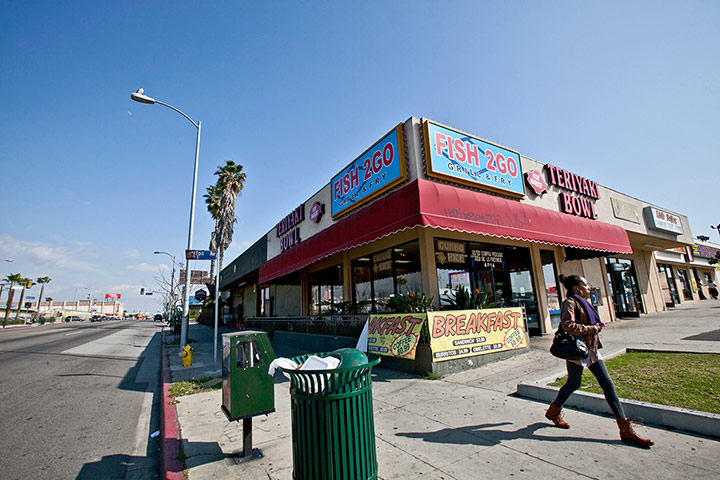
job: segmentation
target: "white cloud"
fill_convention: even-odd
[[[94,245],[86,243],[76,243],[69,247],[48,244],[41,242],[28,241],[17,239],[11,235],[5,234],[0,237],[0,255],[6,258],[11,258],[21,263],[29,265],[36,270],[55,269],[65,269],[78,272],[97,272],[101,271],[99,266],[85,259],[94,254]]]
[[[127,250],[123,252],[123,254],[126,258],[131,259],[137,259],[141,257],[141,254],[139,250],[135,249],[136,250]]]
[[[170,270],[168,266],[163,264],[157,265],[153,265],[146,263],[141,263],[134,265],[128,265],[126,268],[127,270],[143,272],[152,272],[165,271]]]

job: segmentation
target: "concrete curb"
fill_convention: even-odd
[[[629,419],[642,418],[644,423],[703,435],[715,438],[720,438],[720,415],[711,413],[620,398],[621,402]],[[521,383],[517,385],[517,396],[537,400],[548,404],[554,400],[560,388],[546,385],[567,373],[563,372],[532,383]],[[613,415],[603,395],[586,392],[575,391],[566,402],[565,406],[593,412]],[[634,351],[670,352],[670,350],[652,350],[628,348],[604,357],[607,359],[623,353]],[[684,351],[678,353],[705,353]]]
[[[19,328],[28,328],[33,326],[33,324],[27,324],[25,325],[9,325],[2,327],[4,326],[0,325],[0,330],[12,329]]]
[[[160,417],[161,425],[161,450],[162,478],[169,480],[184,480],[183,472],[184,468],[183,462],[179,460],[181,442],[182,438],[177,415],[177,410],[169,391],[171,383],[169,367],[167,362],[165,344],[165,333],[164,328],[161,335],[162,351],[161,349],[162,387],[162,396]]]

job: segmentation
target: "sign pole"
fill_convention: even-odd
[[[215,300],[214,323],[214,347],[213,351],[214,365],[214,369],[218,371],[217,360],[217,351],[218,329],[218,314],[219,292],[220,270],[219,260],[214,260],[216,264],[216,285]]]

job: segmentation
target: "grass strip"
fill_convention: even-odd
[[[222,389],[222,382],[216,384],[209,387],[203,385],[216,377],[204,377],[200,379],[192,378],[192,379],[176,382],[170,386],[169,391],[171,397],[178,397],[197,393],[208,392],[214,390]]]
[[[622,398],[702,411],[711,413],[720,414],[720,354],[667,353],[649,352],[631,352],[605,361],[609,373],[615,385],[618,396]],[[599,394],[603,393],[596,379],[589,370],[585,369],[580,390]],[[565,375],[549,385],[561,387],[567,379]]]

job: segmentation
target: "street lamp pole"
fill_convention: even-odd
[[[195,122],[187,115],[178,109],[168,104],[159,101],[144,94],[144,90],[141,87],[138,91],[131,94],[131,99],[140,103],[153,104],[157,103],[173,110],[182,115],[196,127],[197,131],[195,155],[192,190],[187,250],[191,250],[194,225],[195,206],[199,150],[201,131],[201,121]],[[187,345],[187,339],[189,319],[189,297],[191,270],[190,260],[186,258],[185,268],[186,272],[185,287],[183,293],[183,316],[181,326],[181,349]]]
[[[76,304],[77,302],[77,291],[80,289],[84,289],[89,290],[88,287],[84,286],[80,286],[82,287],[78,287],[74,289],[73,303]],[[77,311],[78,311],[79,305],[74,305],[74,309]]]

